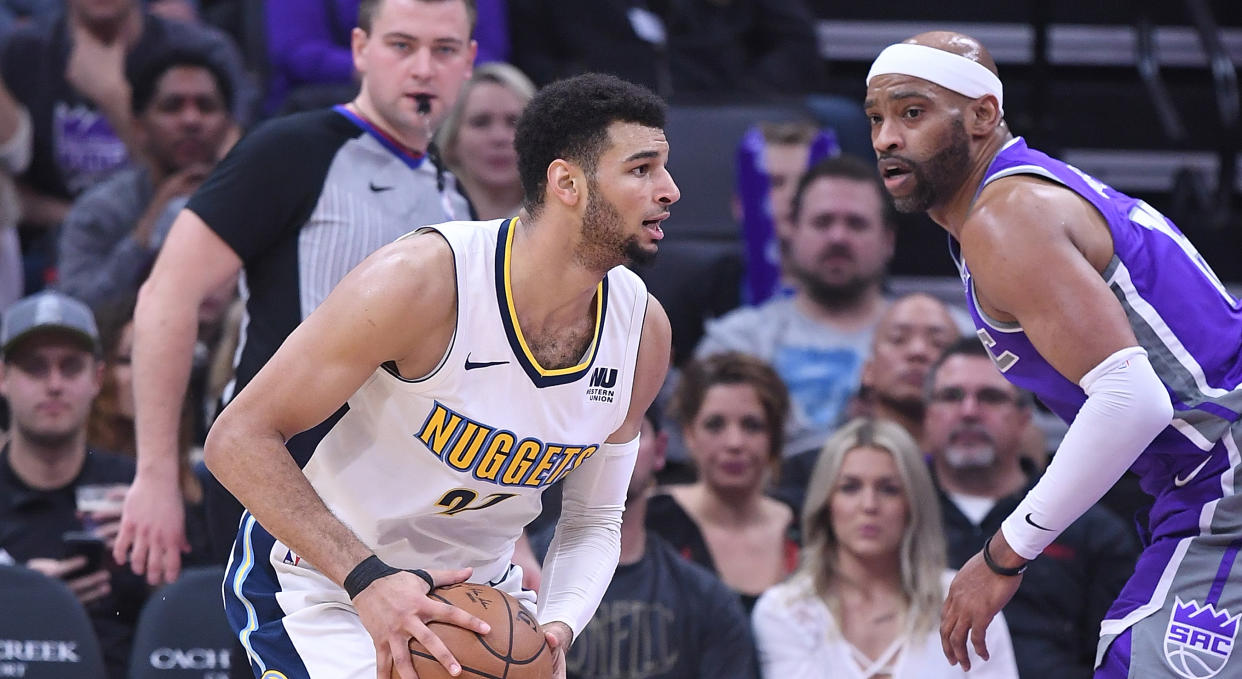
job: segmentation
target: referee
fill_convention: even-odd
[[[475,0],[362,0],[352,38],[353,61],[360,76],[360,93],[351,103],[270,121],[243,138],[223,160],[180,213],[140,293],[135,316],[134,360],[137,413],[138,472],[127,498],[114,556],[154,584],[175,580],[186,543],[182,500],[178,486],[177,429],[188,382],[201,300],[239,274],[245,309],[234,380],[224,392],[226,402],[255,375],[290,332],[321,302],[340,279],[371,252],[419,226],[470,217],[471,207],[428,147],[433,131],[455,102],[461,85],[470,75],[477,47],[471,36],[476,16]],[[235,534],[242,506],[216,482],[208,483],[206,502],[213,554],[223,564]],[[247,667],[240,656],[233,664]]]

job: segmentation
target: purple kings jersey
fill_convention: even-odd
[[[1075,168],[1032,149],[1020,137],[1010,140],[993,160],[979,189],[995,179],[1021,174],[1034,175],[1065,186],[1093,205],[1106,221],[1112,235],[1114,255],[1102,275],[1126,313],[1133,331],[1167,390],[1175,410],[1174,420],[1131,466],[1147,492],[1158,497],[1186,487],[1174,497],[1159,497],[1150,519],[1154,537],[1198,532],[1197,518],[1190,516],[1206,503],[1234,493],[1232,469],[1238,462],[1236,446],[1229,445],[1229,455],[1208,455],[1242,416],[1242,310],[1184,235],[1170,221],[1146,203],[1120,193]],[[955,242],[950,242],[967,294],[968,306],[982,340],[1001,372],[1013,383],[1032,392],[1064,421],[1071,422],[1087,397],[1081,388],[1062,376],[1039,355],[1019,325],[990,319],[979,309],[967,263],[962,261]],[[1160,524],[1180,513],[1184,520]],[[1194,477],[1196,492],[1187,484]]]

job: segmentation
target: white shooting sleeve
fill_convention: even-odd
[[[561,512],[554,536],[544,561],[538,618],[541,624],[559,620],[569,626],[575,639],[593,616],[612,578],[620,556],[620,527],[630,479],[637,456],[639,436],[622,444],[603,444],[596,453],[565,479]]]
[[[1010,547],[1019,555],[1029,560],[1035,558],[1064,530],[1105,494],[1160,432],[1170,424],[1174,413],[1167,391],[1150,364],[1145,350],[1136,346],[1117,351],[1086,374],[1079,383],[1088,396],[1065,436],[1044,475],[1002,525],[1002,532]]]

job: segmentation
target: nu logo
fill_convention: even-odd
[[[617,368],[597,367],[592,374],[587,392],[588,401],[607,403],[613,402],[615,395],[614,388],[617,382],[618,372]]]
[[[594,370],[590,383],[590,387],[611,388],[615,386],[618,374],[618,370],[614,368],[599,367]]]

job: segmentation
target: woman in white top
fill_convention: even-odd
[[[791,579],[770,589],[760,598],[752,615],[764,679],[936,679],[967,676],[971,679],[1014,679],[1018,676],[1008,631],[1002,616],[996,616],[986,633],[991,657],[986,663],[972,653],[970,675],[946,661],[939,638],[940,609],[952,574],[945,569],[945,549],[938,504],[930,476],[913,439],[899,425],[884,420],[856,419],[843,427],[826,442],[812,475],[802,516],[803,540],[802,563]]]

